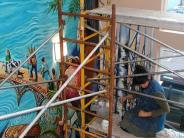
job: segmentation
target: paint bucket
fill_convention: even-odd
[[[108,120],[102,120],[102,121],[101,125],[103,130],[108,130],[109,122]]]

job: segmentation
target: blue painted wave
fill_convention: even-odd
[[[49,2],[52,0],[0,0],[0,24],[1,22],[0,29],[0,61],[5,61],[5,55],[6,49],[9,49],[11,53],[11,57],[16,60],[21,60],[21,61],[25,60],[26,56],[28,52],[28,48],[32,46],[37,48],[39,46],[56,30],[58,29],[57,12],[49,12]],[[52,46],[51,41],[43,47],[44,48],[37,53],[38,63],[38,70],[41,66],[41,59],[43,56],[46,57],[47,63],[52,67],[57,67],[53,62],[53,57]],[[78,19],[65,17],[66,24],[64,29],[64,33],[66,37],[71,38],[77,38],[77,33]],[[68,55],[78,55],[79,51],[79,47],[76,47],[76,44],[72,43],[67,43],[68,47]],[[69,6],[72,0],[64,1],[63,10],[69,12]]]
[[[50,0],[0,0],[0,61],[5,61],[5,54],[7,49],[9,49],[11,53],[11,57],[16,60],[21,60],[21,61],[25,60],[26,56],[28,52],[28,48],[32,46],[38,48],[54,31],[58,29],[57,13],[51,12],[50,14],[48,9]],[[17,101],[16,89],[10,89],[6,90],[0,90],[0,115],[2,115],[18,111],[29,108],[36,107],[36,101],[32,91],[27,91],[22,97],[20,102],[20,106],[18,106]],[[21,117],[17,117],[9,120],[0,121],[0,133],[8,126],[16,125],[21,124],[26,124],[30,122],[35,115],[35,113],[30,114]],[[50,68],[56,65],[53,63],[52,50],[52,46],[51,41],[43,47],[44,48],[37,53],[38,69],[41,67],[41,59],[43,56],[46,57],[47,62]],[[65,36],[71,38],[77,38],[77,24],[78,20],[73,18],[65,18],[66,23],[65,30]],[[73,51],[77,52],[76,48],[76,44],[69,43],[68,47],[70,47],[69,54],[73,54]],[[72,0],[66,0],[63,9],[68,12],[68,6]],[[10,83],[6,83],[5,86],[10,86]]]
[[[57,107],[50,108],[45,111],[45,112],[41,117],[39,123],[41,129],[41,133],[42,133],[48,130],[56,130],[57,126],[56,121],[56,117],[60,116],[61,114],[61,106],[57,106]],[[45,105],[48,101],[46,98],[42,103],[42,105]]]
[[[36,48],[41,44],[58,28],[57,19],[57,14],[55,13],[49,13],[48,5],[50,0],[38,0],[40,1],[32,0],[0,0],[0,14],[1,12],[0,19],[1,24],[0,27],[0,59],[1,61],[5,61],[5,53],[6,49],[10,49],[12,58],[16,60],[21,60],[21,61],[25,60],[26,56],[28,52],[28,47],[34,46]],[[50,65],[53,65],[51,47],[51,42],[50,42],[40,51],[39,51],[37,55],[38,59],[38,66],[41,66],[41,59],[44,55],[46,57],[47,61]]]
[[[6,90],[0,90],[0,115],[3,115],[14,112],[15,110],[16,112],[18,108],[17,99],[16,90],[14,89],[8,89],[10,90],[4,89]],[[0,133],[8,126],[11,120],[9,119],[1,121],[0,122]],[[12,86],[12,84],[11,83],[8,83],[4,84],[4,86]]]
[[[0,90],[0,115],[3,115],[15,112],[36,107],[36,101],[34,96],[33,91],[29,91],[29,90],[25,92],[25,93],[22,97],[20,101],[20,105],[18,106],[16,91],[17,90],[13,88],[11,89]],[[0,121],[0,134],[4,130],[9,126],[11,126],[23,124],[28,124],[35,118],[36,114],[37,113],[29,113],[31,114],[27,114],[17,117]],[[5,87],[14,85],[10,83],[5,83]]]
[[[22,97],[20,101],[20,105],[18,106],[17,111],[19,111],[29,109],[36,107],[36,102],[34,94],[33,93],[35,92],[28,90],[30,91],[26,91],[26,92]],[[32,112],[34,113],[27,114],[14,118],[10,121],[10,126],[25,124],[30,124],[30,123],[35,117],[37,113],[36,112]]]

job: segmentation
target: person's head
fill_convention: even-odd
[[[52,74],[55,75],[56,75],[56,72],[54,68],[52,68]]]
[[[35,54],[31,57],[35,59],[36,59],[36,56]]]
[[[144,67],[140,65],[136,65],[135,68],[134,73],[132,74],[137,75],[139,74],[142,76],[137,76],[133,77],[133,85],[137,85],[141,87],[142,88],[147,88],[149,83],[149,76],[147,75],[142,75],[140,74],[145,74],[148,73],[148,72],[145,67]]]
[[[7,56],[8,55],[10,55],[10,50],[8,48],[6,51]]]
[[[72,63],[76,64],[80,64],[79,57],[75,56],[72,58]]]
[[[41,60],[43,64],[45,61],[45,57],[41,57],[43,58]]]
[[[65,59],[66,62],[74,63],[75,64],[79,64],[79,57],[75,56],[66,56]]]
[[[79,57],[75,56],[66,56],[65,58],[65,62],[77,64],[81,63],[79,61]],[[67,69],[70,65],[65,64],[65,69]]]

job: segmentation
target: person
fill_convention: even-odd
[[[64,95],[65,93],[66,99],[68,99],[73,98],[79,96],[79,94],[78,90],[70,87],[66,87],[64,90]],[[69,86],[77,87],[80,88],[81,82],[80,72],[79,71],[69,83]],[[69,65],[65,65],[67,66],[64,68],[66,68],[65,73],[63,77],[63,79],[67,80],[73,73],[77,68],[76,66]],[[79,64],[79,59],[78,57],[68,56],[65,60],[68,62],[74,63],[75,64]],[[71,102],[72,105],[78,107],[80,107],[80,100],[75,101]],[[62,93],[61,95],[60,93],[60,99],[64,98],[63,97]],[[61,82],[59,87],[63,86],[62,85],[62,84]],[[60,78],[61,80],[61,75]]]
[[[126,101],[127,99],[131,99],[136,98],[137,102],[136,101],[136,106],[132,109],[126,112],[125,113],[123,119],[120,123],[120,127],[124,130],[129,132],[138,137],[155,137],[156,133],[160,131],[164,128],[164,124],[166,117],[166,113],[170,112],[170,108],[169,107],[168,102],[150,98],[143,96],[128,95],[120,98],[122,103]],[[133,78],[133,85],[138,85],[140,88],[142,93],[145,94],[158,97],[164,99],[165,99],[164,92],[163,88],[161,86],[156,80],[150,79],[148,75],[143,75],[145,76],[138,76]],[[141,74],[148,73],[148,72],[145,68],[145,67],[138,65],[135,66],[134,74]]]
[[[38,79],[37,68],[37,62],[36,55],[33,55],[30,60],[31,67],[30,74],[30,78],[32,81],[33,77],[33,69],[35,73],[35,81],[39,80]]]
[[[48,65],[46,62],[45,56],[44,58],[43,56],[41,60],[42,64],[41,69],[42,78],[45,80],[51,80],[51,78]]]
[[[49,85],[49,90],[57,91],[56,90],[58,89],[57,84],[57,82],[50,82]],[[56,71],[53,67],[52,69],[52,75],[51,80],[57,80]]]
[[[27,61],[26,65],[26,69],[27,67],[29,74],[31,71],[31,58]],[[30,56],[27,54],[26,57],[26,59]]]
[[[6,52],[6,58],[5,56],[6,65],[5,72],[8,72],[8,65],[10,62],[11,58],[11,54],[9,49],[7,49]]]

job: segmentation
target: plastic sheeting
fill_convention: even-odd
[[[184,133],[179,132],[172,129],[165,129],[167,128],[164,129],[156,134],[156,138],[184,138]]]

